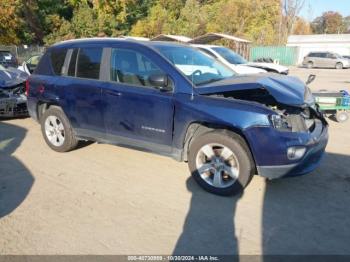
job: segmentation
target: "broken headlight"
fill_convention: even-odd
[[[290,131],[290,129],[287,119],[280,115],[270,115],[270,120],[271,122],[273,127],[279,130],[284,131]]]

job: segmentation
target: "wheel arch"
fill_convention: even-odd
[[[50,101],[51,102],[45,101],[39,101],[37,104],[37,109],[36,107],[38,121],[40,122],[41,118],[44,114],[50,107],[55,106],[61,108],[57,103]]]
[[[233,126],[222,125],[220,124],[215,124],[207,122],[194,122],[190,124],[189,124],[183,141],[182,160],[187,162],[188,158],[188,154],[191,143],[193,142],[195,138],[207,132],[217,130],[232,132],[241,137],[245,142],[251,155],[253,162],[256,167],[256,163],[255,158],[252,152],[250,144],[243,132],[242,130]]]

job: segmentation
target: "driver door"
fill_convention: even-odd
[[[149,80],[150,75],[155,74],[166,74],[157,65],[143,54],[133,49],[119,48],[112,48],[110,60],[110,82],[103,87],[102,94],[102,100],[105,104],[103,115],[108,139],[119,143],[144,148],[153,151],[160,151],[164,153],[170,153],[171,149],[173,124],[174,104],[173,95],[172,91],[162,91],[152,86]]]

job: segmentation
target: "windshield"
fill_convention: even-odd
[[[229,78],[235,75],[234,71],[233,71],[215,59],[194,48],[190,47],[180,46],[157,46],[156,48],[173,64],[195,85],[202,85]]]
[[[231,64],[246,64],[248,63],[244,58],[237,54],[233,51],[227,48],[223,47],[213,47],[212,49],[215,51],[226,60]]]

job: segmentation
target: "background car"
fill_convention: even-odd
[[[284,66],[272,63],[262,62],[249,62],[241,56],[230,49],[222,46],[212,45],[193,45],[196,47],[229,66],[239,74],[247,74],[262,73],[271,72],[288,75],[289,69]]]
[[[0,64],[0,117],[7,117],[26,116],[28,115],[27,106],[27,100],[25,94],[25,82],[28,77],[28,74],[19,70],[15,68],[10,67],[6,68]]]
[[[13,67],[17,68],[18,64],[18,61],[16,57],[11,51],[5,50],[0,50],[0,65],[3,65],[5,67]]]
[[[224,47],[217,46],[213,45],[192,45],[195,47],[212,57],[213,57],[226,65],[236,72],[238,74],[255,74],[264,73],[268,72],[262,69],[254,68],[246,65],[246,62],[242,57],[235,53],[231,50]],[[228,50],[224,53],[223,49],[227,49]]]
[[[350,66],[350,61],[342,56],[338,54],[330,52],[311,52],[304,58],[303,62],[303,66],[305,66],[308,68],[334,68],[338,69],[349,68]]]
[[[259,59],[253,62],[248,62],[248,66],[259,68],[266,70],[266,71],[280,74],[287,75],[289,74],[289,68],[285,66],[278,64],[274,63],[273,59],[269,58],[263,58],[262,61],[259,61]]]
[[[32,74],[39,62],[41,57],[41,55],[36,55],[31,57],[27,60],[28,61],[23,62],[21,66],[18,67],[18,69],[24,72],[25,72],[30,75],[31,74]]]

